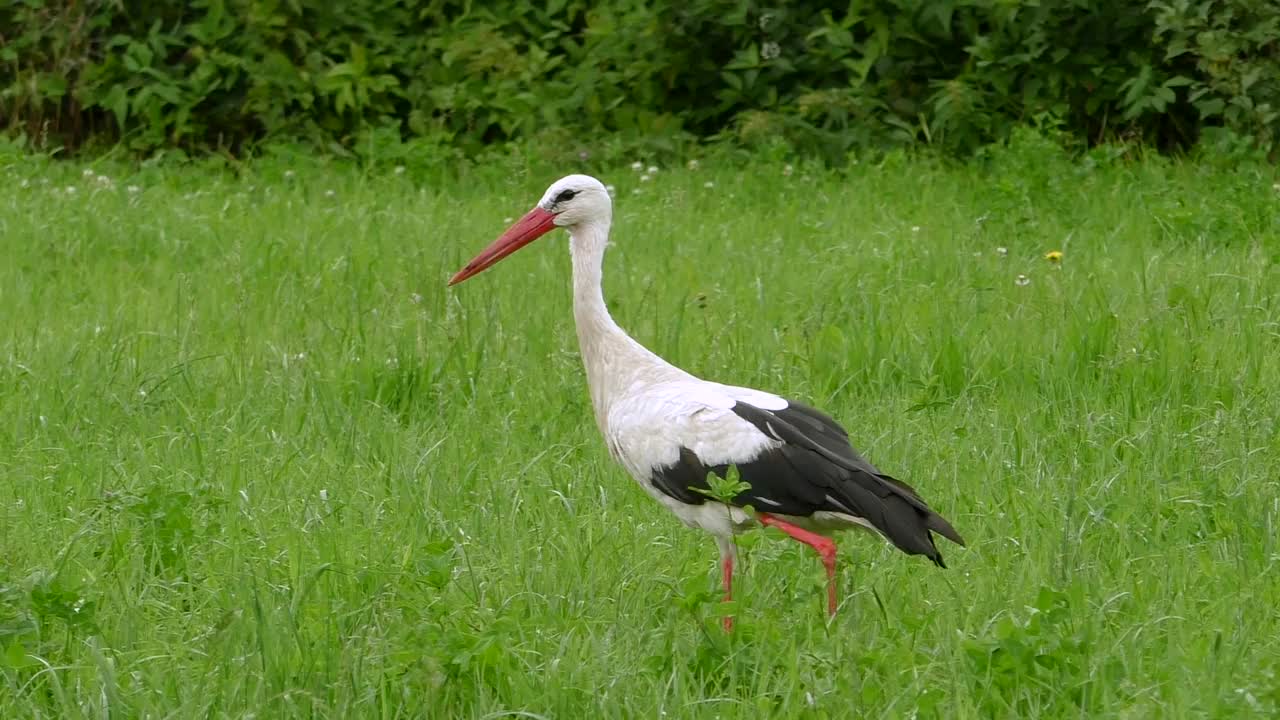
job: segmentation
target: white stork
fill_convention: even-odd
[[[573,306],[578,337],[596,420],[611,454],[651,496],[691,527],[701,528],[715,537],[719,549],[726,601],[731,599],[736,550],[733,536],[757,523],[776,528],[817,550],[828,576],[828,613],[836,613],[835,548],[830,532],[855,526],[875,531],[906,553],[923,555],[945,568],[931,531],[964,546],[964,541],[946,519],[930,509],[912,487],[879,471],[851,446],[846,431],[823,412],[774,394],[701,380],[665,361],[626,334],[611,317],[602,294],[602,264],[612,220],[612,200],[604,185],[589,175],[568,175],[550,186],[538,204],[450,279],[450,286],[471,278],[556,227],[568,228],[573,269]],[[734,465],[742,482],[750,486],[726,504],[709,497],[709,472],[724,478]],[[732,628],[732,618],[725,617],[726,630]]]

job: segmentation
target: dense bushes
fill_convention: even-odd
[[[36,142],[76,146],[98,137],[144,151],[165,147],[239,149],[264,139],[300,138],[346,149],[392,137],[425,136],[468,152],[497,141],[534,137],[582,145],[597,131],[667,143],[690,137],[729,136],[745,142],[784,140],[798,149],[838,158],[852,148],[921,141],[963,152],[1004,136],[1018,123],[1051,124],[1087,141],[1130,136],[1167,147],[1184,147],[1214,127],[1274,148],[1280,123],[1280,6],[1273,0],[935,0],[856,0],[834,11],[822,3],[694,0],[668,4],[639,0],[510,0],[482,3],[465,0],[195,0],[185,3],[150,0],[13,0],[0,6],[0,123]]]

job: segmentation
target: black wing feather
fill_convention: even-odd
[[[781,445],[748,461],[736,463],[739,477],[751,487],[732,500],[738,506],[752,505],[758,511],[805,517],[820,511],[839,512],[863,518],[904,552],[924,555],[940,566],[946,567],[929,531],[933,531],[963,546],[964,540],[946,520],[931,509],[911,486],[882,473],[852,448],[846,431],[828,415],[808,406],[790,401],[787,408],[772,412],[739,401],[731,410]],[[729,465],[706,466],[693,451],[682,447],[678,462],[654,471],[652,484],[668,495],[688,504],[701,504],[709,499],[696,489],[708,490],[707,473],[725,476]]]

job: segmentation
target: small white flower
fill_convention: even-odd
[[[91,168],[85,168],[82,172],[82,176],[85,178],[90,178],[94,177],[95,173]]]
[[[782,173],[783,175],[788,177],[792,175],[794,171],[793,167],[790,163],[784,166]]]
[[[68,194],[74,194],[77,192],[77,188],[74,186],[67,186],[64,191]]]
[[[108,176],[102,175],[98,175],[94,178],[98,185],[105,187],[109,187],[113,186],[113,180]]]
[[[652,176],[651,175],[645,174],[640,177],[640,181],[643,182],[648,182],[652,180]]]
[[[26,188],[30,186],[30,182],[29,180],[24,178],[20,181],[19,186],[22,188]]]
[[[781,52],[781,47],[777,42],[769,41],[762,44],[760,51],[760,57],[765,60],[771,60],[780,56]]]
[[[393,171],[395,175],[400,175],[405,174],[406,170],[405,166],[401,165],[396,165]]]
[[[138,194],[141,190],[140,186],[134,185],[129,185],[126,189],[129,194],[134,195]]]
[[[710,189],[714,187],[714,182],[710,181],[705,181],[703,187],[704,185],[704,188]]]
[[[698,170],[700,166],[698,159],[690,159],[687,164],[687,168],[692,171]]]
[[[921,230],[921,226],[912,226],[911,230],[913,233],[917,233]]]
[[[283,175],[286,180],[295,178],[295,172],[292,170],[286,170]]]
[[[327,198],[331,198],[335,197],[336,194],[334,190],[326,190],[323,195]]]
[[[293,355],[293,360],[299,362],[305,360],[306,356],[306,352],[300,352]]]
[[[1008,251],[1007,247],[1001,246],[996,248],[996,254],[1003,257],[1008,255]]]
[[[411,294],[410,299],[413,304],[420,304],[423,298],[420,294],[415,292]]]
[[[103,326],[99,325],[95,325],[94,330],[94,332],[93,330],[95,336],[100,335],[103,329]]]
[[[1019,274],[1015,280],[1015,284],[1018,286],[1026,286],[1030,284],[1031,280],[1029,277],[1023,274]]]
[[[1278,183],[1273,183],[1273,190],[1280,192],[1280,182],[1276,182]]]
[[[392,369],[396,369],[399,367],[399,363],[398,358],[394,357],[389,357],[385,362],[386,366]]]
[[[138,395],[143,398],[147,397],[147,393],[145,389],[140,388],[138,391]]]
[[[642,191],[638,188],[636,188],[632,190],[632,194],[635,195],[639,195]]]
[[[763,12],[758,21],[758,26],[762,31],[768,29],[775,19],[775,15],[771,12]]]
[[[646,172],[651,175],[656,174],[660,169],[656,166],[651,165],[647,168]]]
[[[616,189],[614,185],[610,184],[605,186],[608,193],[612,198],[616,193]]]
[[[514,222],[514,218],[510,217],[506,217],[503,221],[504,224],[510,224]]]
[[[631,169],[636,172],[642,172],[644,169],[644,165],[640,161],[636,161],[631,164]]]

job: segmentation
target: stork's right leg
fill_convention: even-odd
[[[812,547],[817,551],[825,567],[828,580],[828,611],[830,616],[834,616],[837,606],[836,575],[835,571],[836,559],[836,543],[831,539],[803,529],[765,513],[758,513],[757,518],[763,525],[776,527],[795,539]]]

